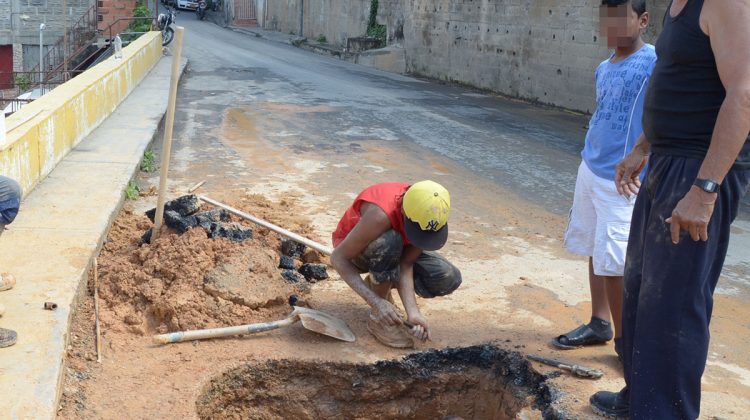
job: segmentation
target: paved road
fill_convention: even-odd
[[[255,96],[278,97],[288,100],[333,107],[341,111],[334,113],[320,113],[308,128],[307,136],[324,147],[347,140],[372,138],[415,143],[449,157],[483,176],[519,192],[538,204],[542,204],[560,214],[566,213],[570,203],[586,119],[577,115],[547,111],[516,102],[503,100],[473,91],[386,73],[314,54],[286,45],[250,37],[220,28],[209,23],[194,21],[191,13],[182,13],[179,20],[186,28],[186,54],[194,71],[189,77],[214,75],[233,78],[240,85],[259,85],[263,92],[247,92]]]
[[[466,89],[394,75],[320,56],[286,45],[240,34],[220,28],[207,22],[194,21],[191,13],[183,12],[179,23],[187,28],[186,54],[195,69],[219,75],[230,75],[236,81],[262,85],[264,91],[259,96],[280,94],[288,100],[291,95],[301,102],[321,104],[342,109],[341,113],[320,115],[321,121],[311,121],[309,135],[323,147],[353,138],[374,138],[415,143],[449,157],[477,173],[513,190],[558,214],[566,214],[571,202],[576,170],[580,161],[579,154],[585,134],[586,117],[539,108]],[[750,206],[746,203],[742,217],[749,217]],[[276,92],[266,91],[271,86]]]
[[[329,112],[307,112],[304,122],[279,128],[278,141],[291,148],[311,147],[320,150],[340,151],[344,145],[372,140],[389,141],[444,155],[481,177],[559,215],[565,215],[571,203],[575,178],[587,120],[583,116],[536,107],[471,90],[382,72],[315,54],[284,44],[233,32],[210,23],[196,21],[192,13],[182,12],[177,20],[186,27],[185,54],[190,59],[190,70],[180,93],[181,111],[178,115],[178,129],[190,135],[205,131],[204,142],[208,148],[223,115],[229,107],[252,107],[261,102],[296,104],[307,107],[325,107]],[[750,272],[750,265],[741,250],[750,246],[750,205],[746,199],[727,262],[743,272]],[[740,281],[750,287],[750,281],[739,275]]]

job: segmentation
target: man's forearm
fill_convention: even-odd
[[[419,309],[416,300],[413,278],[413,265],[408,267],[401,265],[401,276],[397,288],[400,297],[408,316],[419,313]]]
[[[636,152],[644,156],[649,155],[650,151],[650,144],[646,138],[645,133],[641,133],[641,134],[638,138],[636,143],[633,148]]]
[[[718,183],[722,182],[736,160],[750,132],[750,94],[743,92],[732,93],[728,92],[724,102],[719,113],[709,149],[699,171],[698,178],[712,180]]]

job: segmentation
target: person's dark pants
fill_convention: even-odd
[[[708,242],[693,241],[687,232],[682,232],[678,246],[672,243],[669,225],[665,221],[690,188],[698,173],[701,160],[653,155],[650,161],[650,167],[634,208],[624,276],[623,341],[625,378],[629,395],[630,419],[696,419],[700,413],[701,379],[705,367],[709,342],[709,326],[713,303],[713,293],[722,269],[729,241],[730,225],[737,215],[740,201],[748,189],[750,171],[731,170],[722,184],[708,228]]]
[[[356,258],[352,262],[362,273],[369,272],[375,282],[379,283],[388,282],[398,282],[400,278],[400,262],[403,251],[403,245],[401,235],[394,230],[390,230],[371,242],[365,250]],[[423,251],[414,265],[413,272],[415,294],[426,299],[450,294],[460,286],[462,280],[460,271],[452,264],[443,257],[434,252]]]

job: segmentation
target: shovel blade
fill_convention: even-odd
[[[334,338],[340,340],[348,342],[354,342],[357,338],[344,321],[323,312],[303,307],[295,307],[295,310],[304,328],[308,330]]]

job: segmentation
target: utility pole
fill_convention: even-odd
[[[44,52],[43,43],[43,32],[46,27],[45,23],[41,23],[39,27],[39,72],[40,70],[39,79],[40,85],[43,80],[44,71],[43,64],[43,55],[44,57],[43,50]]]

